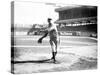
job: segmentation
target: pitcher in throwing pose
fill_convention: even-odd
[[[45,29],[45,33],[38,41],[38,43],[42,43],[43,38],[45,38],[48,34],[50,39],[49,41],[51,46],[52,52],[52,56],[51,61],[52,59],[54,63],[56,63],[56,59],[55,58],[57,53],[58,47],[58,46],[60,43],[59,33],[57,29],[57,26],[51,22],[53,20],[50,18],[47,19],[48,23],[48,27]]]

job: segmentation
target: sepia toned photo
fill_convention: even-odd
[[[57,3],[37,2],[31,2],[25,1],[27,2],[18,1],[15,1],[11,2],[11,73],[16,74],[30,74],[35,73],[54,72],[71,71],[90,70],[97,69],[98,65],[97,66],[98,56],[97,58],[98,50],[98,34],[97,30],[98,26],[97,21],[98,23],[97,16],[97,6],[83,5],[78,5]]]

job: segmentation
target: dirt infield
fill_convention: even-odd
[[[56,58],[57,62],[56,64],[52,63],[52,61],[48,60],[50,61],[38,62],[35,61],[44,60],[49,58],[51,58],[45,55],[45,56],[38,57],[40,56],[34,58],[29,62],[27,59],[26,62],[27,60],[26,64],[24,59],[24,62],[20,63],[22,62],[16,63],[14,64],[15,68],[14,69],[14,73],[20,73],[18,74],[23,73],[31,73],[46,72],[50,72],[65,71],[80,70],[95,69],[97,68],[97,59],[96,58],[92,58],[84,57],[69,53],[65,53],[67,54],[63,53],[62,54],[60,53],[59,53]]]

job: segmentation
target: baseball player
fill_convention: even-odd
[[[50,39],[49,41],[51,46],[52,52],[52,56],[51,61],[52,59],[54,63],[56,63],[56,59],[55,58],[57,53],[58,45],[60,42],[59,34],[57,29],[56,25],[51,22],[53,20],[50,18],[47,19],[48,23],[48,26],[46,30],[45,29],[45,33],[38,41],[38,43],[42,43],[43,38],[45,38],[48,34]]]

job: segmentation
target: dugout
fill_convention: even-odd
[[[58,12],[59,16],[59,18],[56,22],[55,20],[55,23],[59,24],[61,35],[65,35],[80,36],[92,36],[96,37],[97,35],[97,6],[85,6],[75,5],[77,6],[72,7],[74,6],[70,7],[72,6],[66,7],[64,7],[56,8],[55,11]]]

